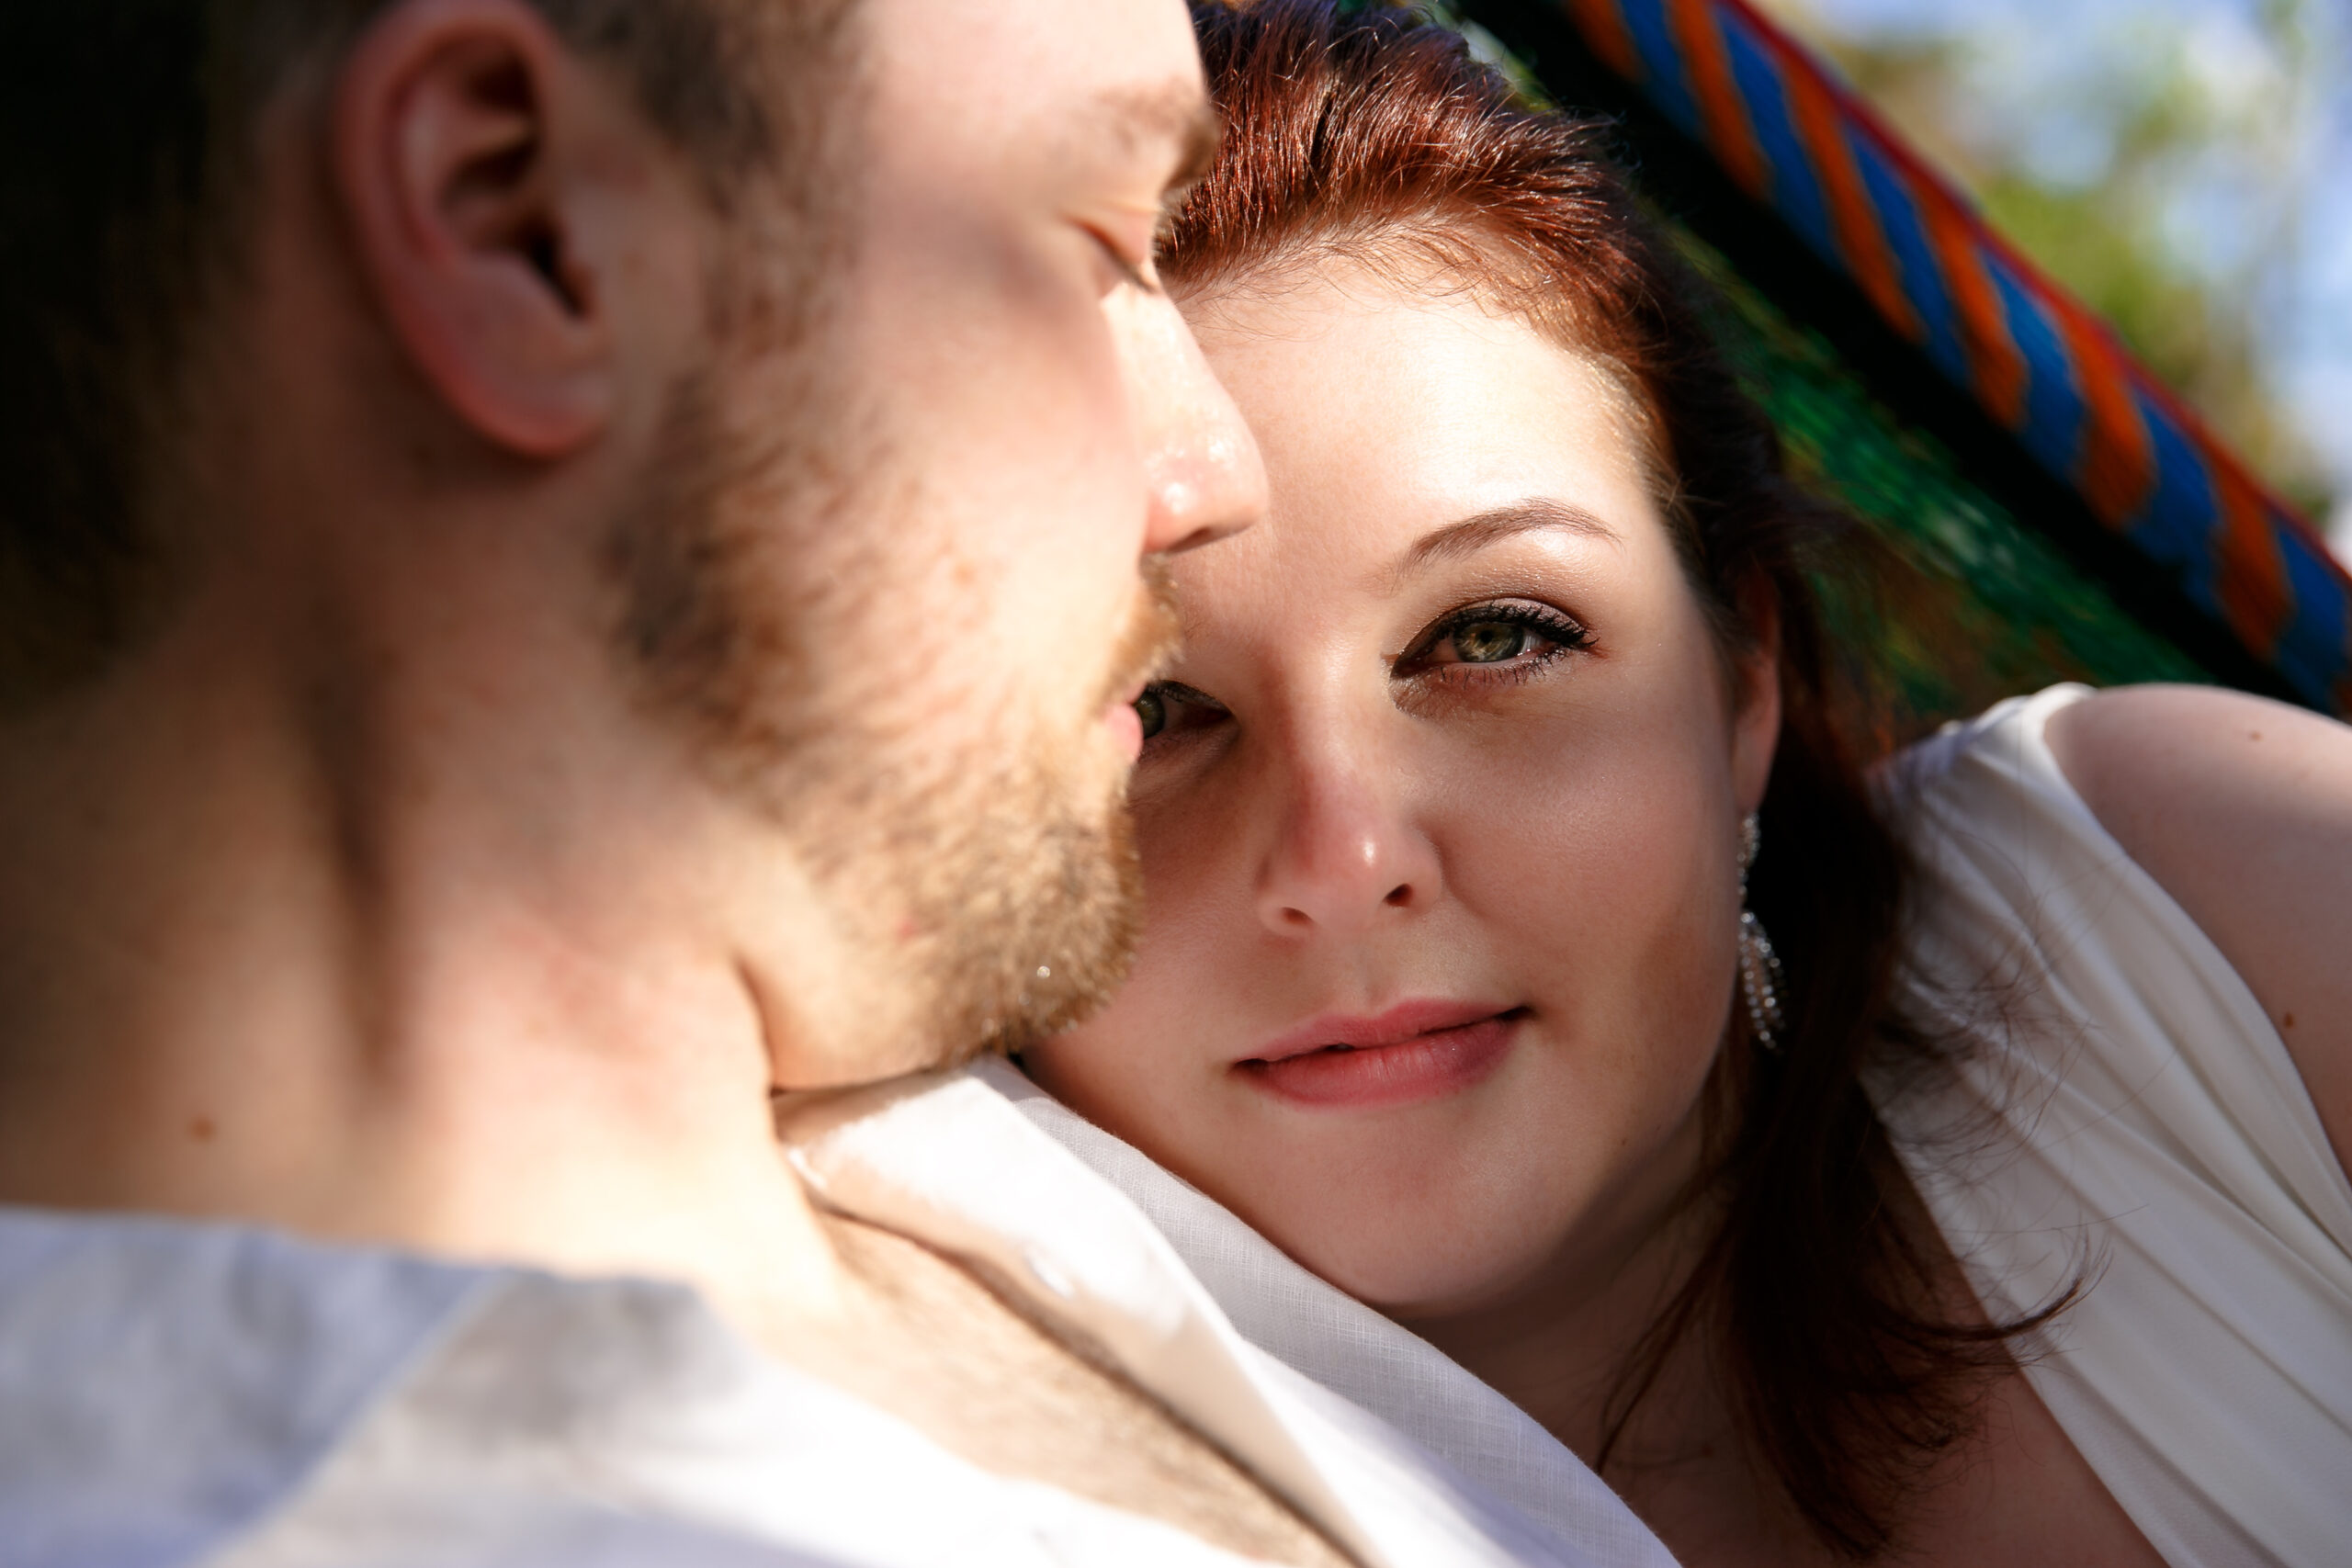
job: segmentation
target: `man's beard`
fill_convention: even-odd
[[[1012,1054],[1080,1021],[1107,1002],[1126,974],[1139,931],[1144,892],[1121,770],[1110,775],[1089,800],[1085,748],[1102,746],[1093,733],[1103,707],[1121,700],[1159,668],[1174,641],[1175,619],[1164,574],[1151,572],[1099,698],[1058,747],[1040,739],[1012,748],[1000,737],[987,754],[966,758],[962,786],[938,791],[928,812],[930,850],[907,842],[897,858],[902,865],[927,860],[927,891],[941,940],[933,976],[944,1026],[942,1042],[952,1057],[989,1049]]]
[[[771,819],[851,929],[847,939],[873,950],[876,982],[916,998],[916,1043],[869,1043],[893,1065],[949,1066],[988,1050],[1011,1052],[1075,1023],[1102,1005],[1125,977],[1138,932],[1143,894],[1121,770],[1104,766],[1100,714],[1153,674],[1174,642],[1176,620],[1165,575],[1152,562],[1095,704],[1061,722],[1033,716],[1019,690],[1001,693],[1004,720],[953,751],[925,743],[910,724],[877,719],[890,699],[865,660],[842,655],[880,627],[888,641],[892,557],[941,544],[921,528],[917,497],[890,493],[888,448],[838,427],[753,443],[728,432],[710,377],[680,387],[670,409],[667,455],[651,488],[615,532],[611,555],[627,598],[623,648],[661,716],[686,726],[712,782]],[[944,661],[904,677],[951,699]]]

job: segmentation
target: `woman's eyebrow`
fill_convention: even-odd
[[[1433,530],[1411,546],[1391,568],[1391,575],[1398,582],[1441,560],[1461,559],[1510,537],[1536,530],[1565,530],[1621,546],[1622,540],[1617,532],[1594,513],[1573,503],[1548,498],[1534,498],[1487,510]]]

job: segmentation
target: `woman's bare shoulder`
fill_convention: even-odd
[[[2313,1098],[2339,1162],[2352,1171],[2352,727],[2267,699],[2208,688],[2147,685],[2104,692],[2053,713],[2045,735],[2062,771],[2099,822],[2201,928],[2267,1010]]]

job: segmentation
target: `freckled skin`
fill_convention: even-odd
[[[1622,403],[1591,365],[1463,298],[1408,298],[1363,277],[1322,276],[1287,290],[1194,302],[1203,345],[1260,436],[1274,498],[1267,521],[1250,535],[1176,564],[1187,647],[1170,678],[1220,705],[1178,697],[1132,788],[1148,895],[1145,937],[1132,981],[1105,1015],[1026,1057],[1046,1086],[1213,1193],[1328,1280],[1406,1319],[1480,1306],[1622,1257],[1656,1228],[1696,1156],[1695,1107],[1728,1018],[1735,974],[1738,822],[1762,794],[1779,709],[1767,676],[1740,710],[1637,465]],[[1502,1066],[1458,1093],[1379,1109],[1300,1108],[1267,1093],[1234,1064],[1323,1013],[1370,1014],[1414,998],[1527,1010]],[[1489,622],[1454,634],[1442,666],[1400,676],[1397,659],[1450,614],[1488,602],[1563,612],[1591,632],[1590,649],[1498,660],[1525,640]],[[1614,536],[1534,529],[1399,575],[1392,563],[1434,528],[1536,498],[1589,512]]]

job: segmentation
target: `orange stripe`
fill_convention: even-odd
[[[1896,270],[1845,136],[1845,122],[1832,96],[1806,62],[1783,52],[1783,80],[1792,119],[1826,196],[1839,248],[1855,280],[1887,320],[1914,343],[1924,340],[1925,331],[1899,284]]]
[[[1630,80],[1640,81],[1645,73],[1616,0],[1566,0],[1566,6],[1578,25],[1589,46],[1615,72]]]
[[[2227,621],[2246,646],[2267,660],[2274,657],[2278,640],[2291,621],[2293,602],[2279,546],[2261,495],[2243,469],[2210,450],[2208,459],[2222,524],[2216,592]]]
[[[1668,0],[1668,22],[1685,60],[1711,145],[1724,168],[1746,192],[1760,200],[1769,199],[1770,171],[1754,132],[1732,73],[1727,48],[1720,29],[1720,14],[1713,0]]]
[[[1915,182],[1915,201],[1956,310],[1978,397],[2004,425],[2015,431],[2024,423],[2029,382],[2029,367],[2014,339],[1967,213],[1939,183]]]
[[[2144,507],[2155,481],[2151,439],[2132,392],[2119,351],[2083,307],[2070,298],[2052,290],[2041,301],[2057,321],[2074,364],[2077,387],[2086,407],[2077,450],[2075,480],[2095,512],[2109,527],[2120,529]]]

